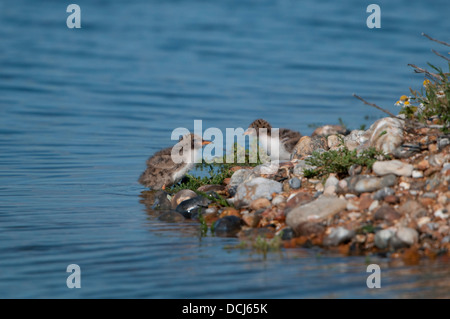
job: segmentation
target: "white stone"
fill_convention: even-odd
[[[401,182],[399,185],[400,187],[406,190],[409,190],[410,186],[410,184],[406,182]]]
[[[412,177],[415,178],[422,178],[423,176],[423,172],[418,170],[413,170],[412,173]]]
[[[379,202],[380,201],[376,200],[372,202],[368,209],[370,213],[371,212],[375,210],[375,209],[379,207]]]
[[[394,174],[398,176],[411,176],[413,169],[413,165],[397,160],[393,160],[389,161],[376,161],[373,165],[372,169],[375,174],[381,176],[387,175],[390,174]]]

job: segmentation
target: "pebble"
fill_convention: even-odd
[[[371,212],[378,208],[380,205],[379,206],[379,202],[378,200],[374,200],[370,205],[368,208],[368,211]]]
[[[351,151],[368,142],[369,138],[365,135],[365,131],[359,130],[354,130],[349,133],[349,134],[345,136],[344,141],[344,145]]]
[[[326,246],[337,246],[340,244],[350,241],[355,235],[356,234],[354,230],[349,230],[345,228],[341,227],[336,227],[338,228],[331,228],[331,231],[329,235],[324,238],[323,243]]]
[[[440,180],[439,176],[435,176],[432,178],[427,180],[425,186],[425,190],[428,192],[433,190],[437,188],[440,184]]]
[[[418,232],[414,229],[407,227],[400,227],[395,233],[394,237],[391,239],[390,243],[394,249],[396,249],[404,247],[408,247],[418,242],[419,236]]]
[[[345,209],[347,205],[347,200],[335,197],[321,196],[313,201],[308,203],[301,206],[296,207],[289,211],[286,218],[286,224],[294,229],[298,228],[298,225],[309,220],[310,218],[315,219],[319,219],[329,217]]]
[[[294,148],[292,155],[292,159],[300,159],[306,156],[311,154],[319,149],[323,149],[324,150],[328,149],[327,141],[324,137],[316,135],[318,136],[311,136],[313,137],[305,136],[301,137]]]
[[[211,202],[212,201],[208,199],[203,196],[196,196],[198,197],[191,198],[182,202],[177,206],[175,210],[180,213],[189,213],[194,209],[200,207],[208,207],[208,206]]]
[[[372,192],[377,190],[381,188],[382,187],[380,178],[372,177],[367,177],[369,178],[364,178],[359,180],[354,187],[354,189],[357,193]]]
[[[262,217],[261,218],[261,214],[253,213],[242,214],[242,220],[250,227],[257,227]]]
[[[383,204],[375,213],[374,215],[374,219],[377,220],[393,221],[399,219],[402,215],[396,211],[392,206],[387,204]]]
[[[376,247],[380,249],[386,249],[389,245],[390,240],[394,235],[395,233],[393,229],[382,229],[384,230],[377,231],[375,234],[374,242]]]
[[[261,177],[257,177],[250,180],[239,185],[236,191],[235,199],[234,203],[236,207],[240,207],[248,205],[254,200],[260,198],[265,198],[271,201],[273,193],[282,193],[282,184],[276,181],[268,179]],[[242,171],[241,170],[235,173]]]
[[[293,174],[300,177],[304,175],[304,170],[307,169],[314,169],[317,167],[308,164],[303,160],[299,160],[297,164],[296,165],[293,170]]]
[[[271,203],[268,199],[264,198],[259,198],[254,200],[250,203],[250,204],[249,208],[252,210],[257,210],[266,208],[271,206]]]
[[[322,225],[316,222],[302,222],[295,228],[293,228],[297,236],[305,236],[318,235],[324,233],[325,229]]]
[[[338,180],[335,176],[331,175],[330,175],[327,179],[324,186],[325,186],[325,188],[329,186],[337,186],[339,183],[339,178]]]
[[[174,209],[182,202],[184,201],[198,196],[198,194],[193,191],[189,189],[185,189],[181,190],[174,195],[171,201],[171,207]]]
[[[428,160],[423,159],[425,160],[421,160],[416,166],[418,170],[422,170],[423,171],[427,170],[430,166],[430,165],[428,161]]]
[[[419,218],[427,215],[427,209],[421,204],[417,201],[413,199],[410,199],[398,207],[398,212],[405,216],[408,215],[412,217],[413,218]]]
[[[379,190],[373,195],[373,199],[376,200],[385,200],[383,199],[387,196],[394,195],[395,193],[394,189],[393,189],[389,187],[385,187]]]
[[[247,169],[239,169],[241,170],[237,170],[231,177],[231,179],[229,185],[230,187],[237,186],[238,186],[244,182],[249,180],[255,177],[256,176],[253,172],[253,170]]]
[[[409,190],[410,188],[410,183],[405,182],[401,182],[400,184],[399,182],[399,187],[404,189],[405,190]]]
[[[418,170],[413,170],[412,173],[412,177],[415,178],[422,178],[424,176],[422,171]]]
[[[323,194],[331,196],[329,195],[335,195],[337,190],[337,187],[333,185],[330,185],[324,188],[326,189],[323,190]]]
[[[404,138],[404,134],[403,130],[404,122],[397,118],[388,117],[375,121],[370,127],[364,135],[369,136],[369,145],[385,153],[392,154],[403,142]]]
[[[427,192],[423,194],[422,197],[425,198],[433,198],[433,199],[437,198],[437,194],[432,192]]]
[[[348,170],[348,174],[351,176],[354,176],[360,174],[362,171],[362,167],[361,165],[353,164],[353,166],[352,164]]]
[[[213,228],[214,232],[217,236],[226,237],[232,237],[236,236],[239,231],[241,230],[242,221],[239,217],[231,215],[219,219],[213,224]]]
[[[450,144],[450,139],[447,137],[443,137],[438,140],[438,148],[441,150],[445,148],[446,146]]]
[[[292,194],[288,199],[286,203],[285,212],[287,213],[292,209],[296,207],[300,206],[312,201],[314,199],[312,195],[308,193],[302,192],[297,192],[299,193]]]
[[[278,171],[279,167],[279,163],[269,162],[271,163],[267,163],[256,166],[253,170],[253,173],[257,175],[269,175],[276,174]]]
[[[311,135],[312,136],[317,136],[315,135],[321,136],[338,135],[346,135],[349,131],[344,127],[340,125],[325,125],[315,129]]]
[[[289,240],[295,237],[295,233],[293,229],[290,227],[286,227],[281,230],[281,239],[284,240]]]
[[[151,209],[162,210],[168,210],[172,208],[172,206],[170,201],[168,198],[168,194],[165,192],[160,190],[155,193],[154,194],[153,205],[152,203]]]
[[[181,213],[174,211],[169,211],[165,212],[158,217],[158,220],[170,223],[181,222],[185,220],[185,217]]]
[[[301,180],[299,178],[295,177],[294,177],[289,180],[289,186],[293,189],[297,189],[301,187]]]
[[[373,164],[372,169],[375,174],[379,176],[382,176],[390,174],[394,174],[398,176],[411,176],[413,171],[413,165],[397,160],[392,160],[388,161],[377,161]]]
[[[334,150],[335,150],[341,147],[342,146],[342,142],[344,137],[342,135],[338,135],[332,134],[334,135],[329,135],[327,138],[327,145],[329,149]]]
[[[286,199],[285,197],[281,195],[278,195],[274,197],[272,201],[272,205],[276,206],[281,204],[286,203]]]

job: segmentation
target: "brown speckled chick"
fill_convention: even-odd
[[[145,186],[154,189],[163,189],[176,183],[190,170],[194,167],[195,164],[193,160],[194,152],[200,150],[203,146],[212,143],[209,141],[203,140],[200,136],[193,134],[187,134],[181,138],[179,143],[172,147],[169,147],[156,153],[148,159],[146,163],[147,167],[145,171],[141,174],[138,181]],[[177,147],[178,152],[174,152],[174,156],[172,156],[172,148]]]
[[[299,132],[284,128],[278,129],[278,139],[271,135],[273,130],[274,130],[270,124],[265,120],[261,119],[257,119],[251,123],[244,135],[256,135],[263,144],[268,146],[270,156],[270,145],[277,146],[279,147],[279,158],[274,158],[272,155],[272,160],[290,160],[292,152],[295,146],[302,136]],[[266,129],[261,131],[260,129]]]

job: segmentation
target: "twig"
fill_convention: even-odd
[[[430,72],[425,69],[419,67],[413,64],[408,64],[408,66],[410,66],[414,68],[416,73],[424,73],[432,77],[441,81],[443,80],[441,76],[437,74],[433,73]]]
[[[450,62],[450,59],[445,56],[442,55],[436,51],[432,49],[432,52],[438,56]]]
[[[422,36],[424,36],[431,40],[436,42],[450,47],[450,44],[439,40],[433,38],[424,33],[422,33]]]
[[[392,117],[396,117],[395,115],[388,111],[382,108],[375,104],[371,103],[368,102],[359,96],[355,94],[353,94],[353,96],[360,100],[364,103],[371,106],[376,108],[381,111],[391,116]]]

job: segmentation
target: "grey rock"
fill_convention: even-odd
[[[386,249],[389,245],[390,240],[394,235],[395,234],[394,230],[390,229],[384,229],[377,232],[376,232],[374,240],[375,246],[380,249]]]
[[[383,200],[386,196],[395,195],[395,190],[389,187],[383,187],[383,188],[379,190],[373,195],[373,199],[376,200]]]
[[[382,187],[390,187],[395,185],[397,181],[397,177],[395,175],[391,174],[389,175],[387,175],[381,178],[381,183]]]
[[[427,210],[423,205],[416,201],[412,199],[411,198],[397,208],[399,209],[397,209],[399,213],[405,216],[408,215],[414,218],[418,218],[423,217],[427,215]]]
[[[189,213],[194,209],[200,207],[208,207],[208,206],[211,202],[212,201],[208,199],[203,196],[198,196],[193,198],[186,200],[182,202],[177,206],[175,210],[180,213]]]
[[[174,211],[169,211],[165,212],[158,217],[158,220],[170,223],[181,222],[185,220],[185,218],[181,213]]]
[[[284,240],[289,240],[295,237],[295,233],[293,229],[289,227],[285,227],[285,228],[281,230],[281,239]]]
[[[379,176],[382,176],[390,174],[394,174],[398,176],[407,176],[407,177],[412,175],[413,167],[413,165],[397,160],[392,160],[388,161],[377,161],[373,164],[372,169],[375,174]]]
[[[279,205],[286,202],[286,198],[285,197],[281,195],[278,195],[274,197],[272,201],[272,205]]]
[[[443,167],[441,171],[442,176],[443,175],[446,175],[447,172],[450,171],[450,163],[444,163]]]
[[[330,186],[336,186],[336,188],[339,183],[339,181],[336,177],[332,176],[329,176],[326,181],[324,187],[326,188]]]
[[[343,243],[350,241],[355,235],[355,231],[353,230],[349,230],[345,228],[341,227],[337,227],[332,229],[330,234],[323,240],[323,244],[326,246],[336,246]]]
[[[289,186],[293,189],[297,189],[301,187],[301,180],[299,178],[295,177],[294,177],[289,180]]]
[[[348,170],[348,174],[351,176],[354,176],[360,174],[362,171],[362,167],[361,165],[353,164],[353,166],[352,164]]]
[[[249,180],[255,177],[256,176],[251,169],[241,169],[234,172],[234,173],[231,177],[230,181],[229,186],[230,187],[238,186],[244,182]]]
[[[304,236],[317,235],[322,234],[325,230],[325,229],[320,223],[314,222],[301,222],[294,230],[297,236]]]
[[[297,164],[296,165],[293,170],[293,174],[297,176],[303,176],[304,174],[304,170],[309,169],[314,169],[317,167],[310,165],[306,164],[305,160],[299,160]]]
[[[277,173],[280,166],[279,167],[279,163],[275,162],[271,162],[269,163],[265,163],[257,166],[253,168],[253,173],[257,175],[261,175],[263,174],[268,175],[272,175]]]
[[[272,200],[272,193],[282,193],[282,184],[273,180],[268,179],[260,177],[258,177],[250,180],[239,185],[236,191],[235,199],[234,203],[236,207],[240,207],[248,205],[254,200],[260,198],[267,198],[268,200]]]
[[[347,200],[336,197],[321,196],[313,201],[303,205],[294,208],[290,210],[286,218],[286,223],[290,228],[296,229],[301,223],[309,221],[311,218],[316,220],[328,217],[333,215],[345,209],[347,205]]]
[[[439,150],[441,150],[445,148],[446,146],[450,144],[450,138],[447,136],[443,136],[438,138],[438,146]]]
[[[354,191],[358,193],[371,192],[375,191],[383,187],[382,183],[380,178],[372,177],[367,177],[369,178],[364,178],[359,180],[354,186]]]
[[[400,147],[403,142],[404,138],[404,134],[403,130],[404,126],[404,121],[397,118],[388,117],[378,120],[372,124],[369,129],[365,132],[365,136],[369,139],[368,145],[374,147],[378,150],[389,154],[393,154],[398,147]]]
[[[433,199],[437,198],[437,194],[432,192],[427,192],[423,194],[422,197],[425,198],[433,198]]]
[[[368,142],[369,138],[365,135],[365,131],[359,130],[352,130],[344,139],[344,144],[349,150],[353,150],[364,145]]]
[[[151,209],[164,210],[172,209],[171,208],[171,203],[169,199],[168,200],[168,195],[166,192],[159,190],[161,191],[157,191],[154,195],[154,201],[152,207],[151,205]]]
[[[239,217],[231,215],[230,216],[226,216],[217,220],[213,225],[214,232],[217,236],[226,237],[233,237],[237,235],[237,234],[241,229],[242,224],[242,220]]]
[[[436,175],[430,179],[426,180],[425,185],[425,191],[427,191],[427,192],[435,190],[440,184],[441,183],[440,179],[438,175]]]
[[[375,213],[374,215],[374,219],[377,220],[393,221],[399,219],[402,215],[398,212],[391,206],[387,204],[383,204]]]
[[[404,247],[408,247],[418,242],[419,235],[417,231],[414,229],[407,227],[401,227],[395,232],[395,236],[392,238],[390,243],[394,249],[396,249]]]

